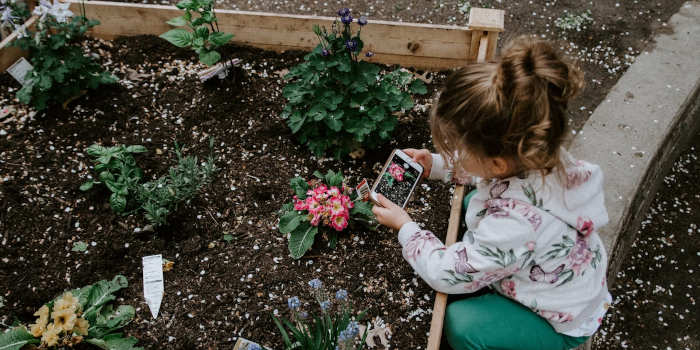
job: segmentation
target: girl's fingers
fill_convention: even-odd
[[[388,210],[398,206],[392,202],[381,194],[379,193],[377,193],[376,198],[377,196],[377,200],[380,204],[380,205]]]

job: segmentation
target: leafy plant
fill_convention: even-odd
[[[86,32],[100,22],[86,18],[83,10],[81,15],[73,17],[73,13],[68,9],[70,3],[63,4],[55,0],[53,5],[46,1],[42,0],[39,6],[35,8],[34,13],[40,16],[36,32],[29,32],[21,38],[17,39],[13,44],[29,52],[30,60],[33,67],[27,74],[25,83],[16,95],[19,101],[25,104],[30,104],[39,110],[44,110],[50,103],[62,103],[77,96],[87,89],[95,89],[104,84],[111,84],[117,82],[116,78],[102,68],[92,56],[85,54],[81,45],[86,36]]]
[[[353,20],[349,10],[343,9],[338,13],[341,21],[335,20],[331,31],[314,25],[313,30],[320,42],[312,52],[305,56],[304,62],[292,68],[285,78],[290,81],[282,91],[288,101],[280,117],[285,118],[293,134],[315,154],[319,156],[329,152],[339,158],[362,146],[372,148],[388,140],[397,124],[394,112],[410,110],[414,104],[410,94],[424,94],[428,91],[422,81],[413,79],[412,73],[401,69],[382,75],[380,66],[358,59],[364,45],[360,36],[362,27],[368,23],[364,16],[356,21],[360,27],[354,34],[351,27]],[[364,56],[371,57],[373,53],[367,52]]]
[[[83,342],[91,344],[106,350],[138,350],[143,348],[133,346],[139,341],[132,337],[125,337],[117,331],[131,322],[135,315],[134,307],[127,305],[121,305],[115,309],[111,302],[116,299],[114,293],[128,286],[125,276],[117,275],[112,281],[102,280],[94,284],[69,291],[42,306],[34,315],[39,317],[29,330],[23,325],[14,328],[5,333],[0,335],[0,349],[7,350],[18,350],[29,344],[41,344],[42,348],[73,346]]]
[[[217,18],[213,8],[214,0],[183,0],[176,4],[177,8],[185,11],[184,15],[173,18],[167,21],[168,24],[179,27],[187,27],[189,30],[182,28],[173,29],[159,36],[178,47],[191,47],[199,56],[199,60],[203,63],[209,66],[216,64],[221,58],[221,54],[216,49],[229,42],[235,35],[219,31]]]
[[[136,164],[133,154],[147,152],[146,148],[140,145],[106,147],[95,145],[89,146],[86,153],[95,158],[95,170],[98,174],[98,181],[90,180],[81,185],[80,189],[87,192],[97,184],[103,183],[111,191],[110,200],[110,206],[114,212],[125,215],[139,210],[143,210],[147,219],[155,227],[167,224],[167,216],[176,209],[178,204],[189,200],[195,196],[206,184],[210,183],[216,170],[213,157],[213,139],[210,139],[210,154],[206,162],[200,165],[197,156],[183,156],[180,147],[175,143],[175,150],[178,160],[178,164],[170,168],[168,174],[152,181],[141,183],[143,172]]]
[[[361,336],[358,322],[365,318],[365,312],[361,312],[356,316],[350,304],[347,291],[342,289],[337,291],[335,295],[335,306],[323,288],[323,283],[317,279],[309,281],[313,296],[321,310],[321,315],[311,315],[301,310],[301,302],[297,296],[288,299],[288,307],[292,316],[289,320],[272,316],[274,322],[280,331],[285,345],[285,350],[350,350],[354,349],[359,350],[363,348],[367,335],[367,328]],[[356,340],[360,340],[359,345],[355,344]]]
[[[587,10],[576,16],[574,13],[567,13],[563,16],[555,19],[554,25],[558,28],[564,31],[576,30],[578,32],[585,28],[586,25],[592,23],[593,21],[592,15],[590,10]]]
[[[374,218],[370,205],[359,198],[356,192],[345,186],[342,174],[331,171],[324,175],[317,171],[313,174],[317,179],[308,182],[300,177],[293,178],[290,182],[292,189],[295,194],[292,202],[286,204],[280,209],[279,231],[288,236],[289,242],[288,246],[291,256],[295,259],[299,259],[311,248],[320,229],[329,239],[331,248],[335,248],[338,238],[337,234],[345,229],[353,222],[371,225]]]

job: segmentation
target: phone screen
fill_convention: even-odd
[[[411,166],[410,164],[395,153],[389,163],[386,169],[381,175],[375,188],[375,192],[380,193],[388,199],[399,206],[404,207],[412,191],[419,179],[421,174],[419,170]]]

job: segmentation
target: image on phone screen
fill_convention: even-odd
[[[404,207],[414,187],[421,175],[419,170],[411,166],[408,162],[401,158],[398,154],[394,154],[387,167],[380,177],[374,191],[380,193],[388,199],[399,206]]]

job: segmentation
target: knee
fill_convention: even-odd
[[[459,302],[455,302],[448,305],[446,309],[445,320],[445,335],[450,346],[455,350],[472,350],[485,349],[484,345],[479,337],[480,333],[480,326],[477,318],[477,314],[470,312],[466,306]]]

